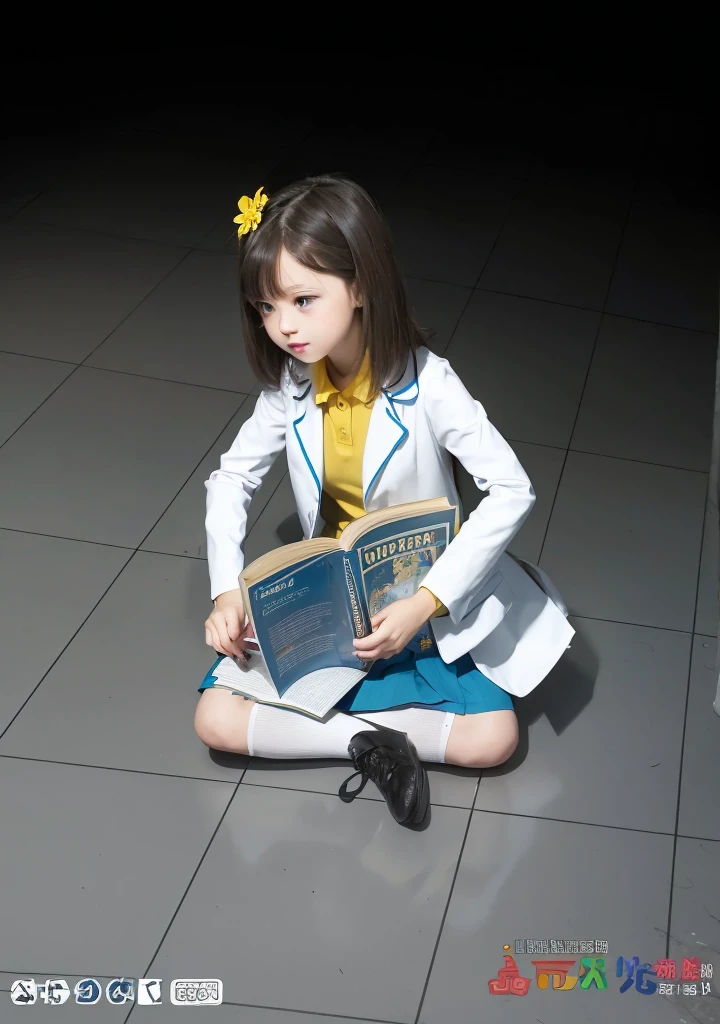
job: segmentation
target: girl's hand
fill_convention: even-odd
[[[244,660],[246,645],[243,639],[253,635],[249,620],[246,624],[246,617],[240,589],[220,594],[215,601],[215,608],[205,622],[205,642],[219,653],[239,657]]]
[[[429,619],[436,607],[432,596],[427,590],[420,590],[410,598],[397,600],[379,611],[370,621],[374,632],[366,637],[354,640],[354,645],[359,656],[365,659],[387,659],[402,651],[425,622]]]

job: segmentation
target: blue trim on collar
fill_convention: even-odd
[[[417,384],[417,377],[414,377],[405,387],[400,390],[396,392],[388,393],[393,399],[397,399],[399,395],[410,389],[413,385]]]
[[[308,456],[297,429],[297,425],[302,421],[307,413],[307,409],[297,420],[293,421],[293,428],[299,445],[308,467],[316,484],[318,491],[318,501],[320,502],[322,494],[322,486],[316,474],[313,466]]]
[[[292,396],[295,401],[302,401],[306,397],[312,386],[312,382],[308,380],[305,380],[298,383],[297,388],[308,382],[308,386],[306,389],[301,395],[297,396]]]
[[[409,435],[409,431],[389,409],[386,409],[386,413],[395,424],[400,427],[402,434],[374,475],[367,488],[363,500],[364,504],[377,478],[384,468],[398,447],[405,439]]]

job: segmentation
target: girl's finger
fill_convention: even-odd
[[[228,639],[217,629],[214,633],[213,645],[218,652],[231,657],[234,653],[232,649],[232,645]]]
[[[226,628],[219,634],[223,649],[227,654],[242,657],[244,656],[244,649],[240,644],[235,642],[229,635],[229,634]]]
[[[379,649],[374,651],[364,651],[357,654],[363,660],[372,660],[377,659],[384,656]]]

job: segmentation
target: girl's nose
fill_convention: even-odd
[[[285,312],[281,312],[279,320],[279,329],[282,334],[286,336],[290,336],[297,333],[297,327],[294,322],[292,314]]]

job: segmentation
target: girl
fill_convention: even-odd
[[[249,420],[206,483],[208,558],[214,608],[205,623],[206,642],[224,656],[243,656],[248,627],[238,584],[249,503],[280,450],[286,448],[290,477],[304,536],[337,536],[352,519],[376,508],[443,495],[459,505],[452,458],[462,463],[487,496],[473,511],[414,596],[390,603],[372,618],[373,634],[353,642],[361,658],[378,659],[369,673],[321,722],[287,709],[252,702],[214,684],[213,665],[201,686],[194,727],[204,743],[216,749],[274,758],[350,757],[362,778],[361,787],[350,795],[344,782],[339,795],[349,802],[371,778],[380,788],[396,821],[409,826],[424,820],[430,789],[422,760],[479,768],[502,764],[516,748],[518,733],[511,694],[524,695],[540,682],[560,657],[573,633],[559,596],[541,570],[502,553],[534,505],[534,491],[518,460],[447,362],[430,351],[411,315],[385,221],[366,191],[343,177],[323,176],[305,179],[268,198],[259,192],[240,201],[240,285],[245,342],[252,371],[266,385]]]

